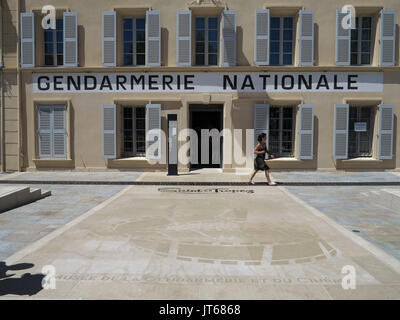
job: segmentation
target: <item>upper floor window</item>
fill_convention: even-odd
[[[351,65],[367,65],[371,63],[371,39],[372,17],[356,17],[356,28],[351,30]]]
[[[293,42],[294,34],[293,17],[271,17],[270,22],[270,65],[293,65]]]
[[[145,46],[146,42],[145,35],[145,18],[127,18],[123,20],[123,65],[145,65]]]
[[[218,46],[219,42],[218,23],[218,17],[197,17],[195,20],[195,65],[203,65],[207,66],[218,65]]]
[[[56,29],[44,29],[44,62],[46,66],[59,66],[63,65],[63,55],[64,51],[63,44],[64,40],[63,29],[63,19],[56,19]]]

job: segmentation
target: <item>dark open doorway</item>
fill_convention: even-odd
[[[202,140],[201,135],[201,129],[209,129],[207,130],[217,129],[220,133],[223,128],[223,105],[190,105],[190,128],[196,131],[198,138],[198,164],[193,163],[189,164],[191,169],[209,168],[222,168],[222,136],[220,139],[220,159],[219,163],[212,163],[212,140],[210,136],[209,140],[209,156],[208,163],[201,163],[202,156],[201,149]]]

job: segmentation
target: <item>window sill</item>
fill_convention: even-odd
[[[341,162],[346,163],[354,163],[358,162],[365,163],[381,163],[384,161],[379,159],[368,157],[357,157],[359,158],[345,159],[341,160]]]
[[[35,163],[36,167],[73,167],[74,165],[74,160],[72,159],[68,159],[58,158],[60,159],[54,158],[44,158],[42,159],[33,159],[32,161]]]

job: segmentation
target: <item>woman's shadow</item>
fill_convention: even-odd
[[[11,294],[16,295],[27,295],[31,296],[36,294],[43,289],[42,285],[42,281],[45,275],[41,274],[35,274],[27,273],[23,274],[20,278],[13,278],[14,274],[7,274],[7,271],[15,270],[21,270],[33,268],[34,264],[28,263],[24,263],[7,266],[5,262],[0,261],[0,296]]]

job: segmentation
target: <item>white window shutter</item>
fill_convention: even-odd
[[[147,104],[146,107],[146,158],[151,159],[161,159],[161,104]]]
[[[270,17],[270,13],[269,9],[261,10],[255,9],[255,45],[254,60],[256,65],[269,65],[269,51]]]
[[[395,59],[396,37],[396,12],[393,10],[381,10],[380,17],[381,24],[380,29],[380,66],[395,66]]]
[[[349,114],[349,104],[335,104],[334,109],[334,147],[333,154],[335,159],[348,159],[348,148]]]
[[[314,10],[301,10],[299,14],[300,18],[300,25],[299,48],[299,66],[313,66],[314,62]]]
[[[63,57],[64,61],[64,66],[69,66],[74,67],[78,66],[78,41],[77,18],[77,12],[63,12],[64,36],[64,53]]]
[[[102,152],[103,158],[107,158],[111,159],[116,158],[116,104],[102,104],[102,127],[103,145]]]
[[[52,156],[51,129],[51,107],[45,106],[38,106],[38,138],[39,154],[39,158],[49,158]]]
[[[21,13],[20,16],[21,21],[20,25],[21,31],[21,67],[35,67],[35,44],[34,37],[35,39],[34,26],[34,13]]]
[[[314,105],[310,104],[299,104],[300,119],[299,142],[299,152],[298,159],[313,159],[313,155],[314,121]]]
[[[236,18],[237,14],[235,10],[224,10],[222,13],[222,66],[236,66]]]
[[[52,133],[53,141],[52,143],[53,147],[53,158],[65,158],[66,156],[66,111],[65,106],[57,106],[53,108],[53,135]]]
[[[103,66],[116,66],[116,14],[115,10],[110,12],[103,12],[102,17],[102,44],[103,58],[102,60]]]
[[[379,107],[379,127],[378,158],[381,159],[392,159],[393,149],[393,142],[394,120],[394,106],[391,104],[380,104]]]
[[[159,10],[152,10],[150,11],[146,11],[146,66],[161,66],[161,26],[160,15],[161,15]]]
[[[335,57],[336,65],[350,65],[350,52],[351,46],[350,48],[351,36],[351,29],[344,29],[342,26],[342,19],[349,13],[344,13],[339,9],[336,13],[336,48]]]
[[[266,145],[268,146],[269,140],[269,104],[254,104],[254,141],[255,145],[258,143],[257,138],[259,134],[264,133],[267,135]]]
[[[192,15],[191,10],[179,10],[177,13],[177,65],[184,66],[191,66],[191,37]]]

